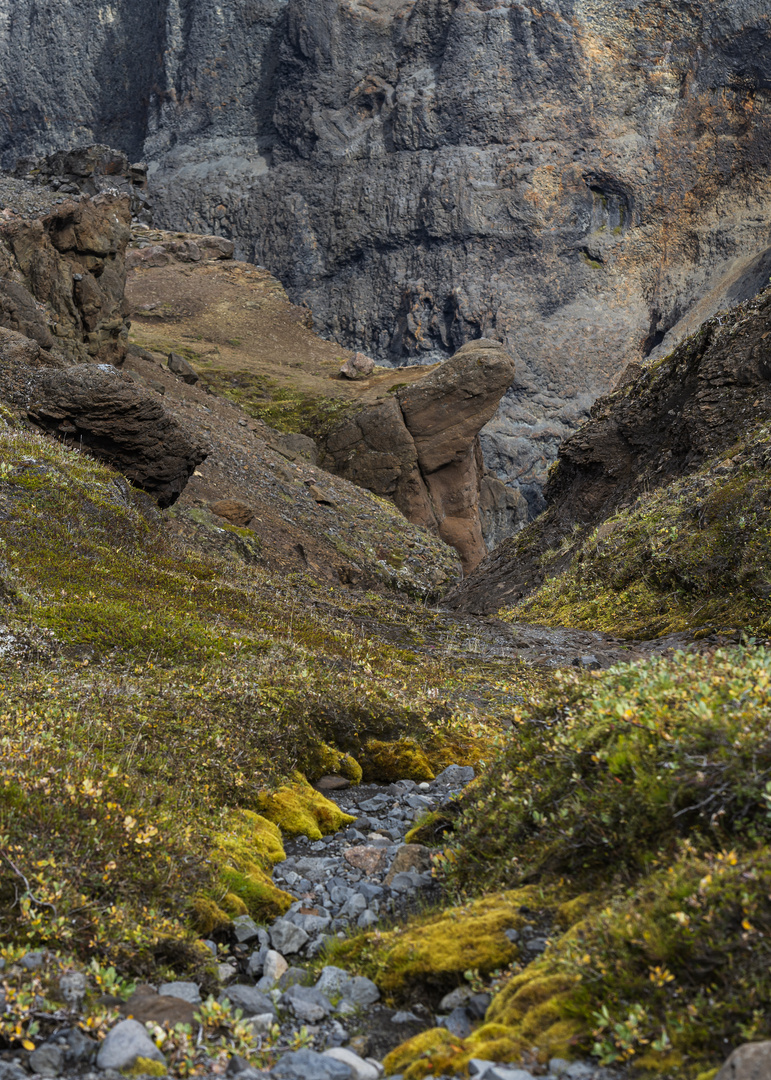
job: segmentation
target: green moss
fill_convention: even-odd
[[[323,438],[356,408],[356,404],[346,399],[310,395],[298,389],[282,386],[270,378],[247,371],[238,371],[208,366],[204,377],[207,384],[219,394],[235,402],[251,415],[283,433],[303,433],[315,438]]]
[[[168,1068],[163,1062],[139,1056],[136,1060],[133,1065],[129,1068],[121,1070],[123,1076],[135,1078],[146,1076],[160,1077],[168,1075]]]
[[[268,921],[284,914],[293,901],[293,897],[275,886],[270,877],[271,866],[285,859],[280,830],[274,823],[251,811],[241,810],[228,815],[225,829],[214,838],[214,858],[219,868],[219,880],[228,892],[221,904],[231,916],[248,913],[257,920]]]
[[[401,997],[420,988],[429,993],[439,994],[462,984],[465,971],[472,970],[485,974],[508,965],[518,954],[518,950],[505,935],[505,929],[521,927],[525,921],[519,909],[536,898],[532,890],[522,889],[513,892],[486,896],[468,905],[453,908],[436,915],[419,918],[410,925],[377,935],[363,935],[341,945],[335,954],[374,979],[386,993]]]
[[[698,628],[739,627],[764,636],[771,631],[771,611],[768,600],[771,593],[771,531],[766,510],[771,500],[771,475],[768,468],[769,431],[760,426],[719,459],[710,461],[698,472],[647,495],[578,542],[569,568],[555,576],[504,617],[525,621],[601,629],[626,637],[645,638]]]
[[[415,1036],[387,1055],[383,1063],[386,1075],[403,1074],[407,1080],[420,1080],[430,1074],[438,1075],[452,1070],[451,1063],[458,1053],[454,1049],[459,1043],[445,1028],[432,1028]]]
[[[418,782],[434,780],[434,774],[425,754],[412,740],[404,739],[397,742],[387,742],[373,739],[368,741],[361,756],[361,762],[364,778],[369,781],[390,782],[402,779],[410,779]]]
[[[306,764],[306,769],[311,779],[315,780],[324,775],[332,774],[341,776],[349,780],[353,784],[359,784],[362,779],[362,770],[357,760],[351,755],[322,742],[316,750],[309,770]]]
[[[304,835],[313,840],[319,840],[323,835],[336,831],[355,820],[352,816],[341,811],[338,806],[313,789],[304,777],[297,775],[294,783],[280,788],[276,791],[262,794],[259,799],[261,813],[270,821],[277,823],[283,831],[291,835]]]

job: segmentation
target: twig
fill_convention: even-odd
[[[48,902],[37,899],[32,891],[28,880],[5,852],[0,851],[0,855],[4,858],[13,871],[24,883],[26,891],[32,902],[39,906],[44,906],[49,908],[54,912],[54,916],[58,919],[58,913],[56,907],[52,904]]]

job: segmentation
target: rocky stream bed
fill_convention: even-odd
[[[375,983],[331,963],[320,968],[316,959],[337,942],[363,929],[393,925],[413,911],[430,908],[439,893],[432,877],[431,850],[417,843],[406,844],[404,839],[416,820],[454,800],[474,776],[473,768],[450,765],[431,783],[402,780],[396,783],[351,785],[340,777],[324,777],[318,786],[355,820],[345,829],[312,842],[302,835],[286,842],[287,859],[274,868],[274,882],[297,898],[287,913],[268,926],[258,926],[248,915],[235,918],[229,942],[205,942],[218,961],[219,1004],[240,1011],[259,1043],[269,1042],[276,1061],[269,1072],[256,1069],[244,1056],[231,1056],[226,1073],[244,1080],[378,1080],[384,1074],[383,1057],[406,1039],[433,1026],[443,1026],[461,1040],[484,1019],[492,995],[471,985],[458,987],[433,1004],[417,994],[407,1008],[387,1008]],[[0,1080],[28,1080],[30,1075],[53,1078],[63,1075],[91,1080],[115,1080],[124,1075],[165,1075],[168,1062],[153,1037],[162,1025],[190,1024],[195,1030],[197,1010],[203,1005],[201,987],[193,982],[171,982],[159,986],[139,985],[126,1000],[114,996],[104,1003],[119,1007],[123,1017],[98,1044],[76,1024],[88,983],[83,973],[69,973],[59,979],[60,992],[71,1008],[43,1043],[31,1052],[0,1055]],[[469,1074],[491,1080],[531,1080],[536,1075],[558,1080],[613,1080],[618,1074],[592,1063],[552,1059],[546,1067],[472,1060]],[[505,932],[519,947],[525,965],[547,949],[549,927],[540,925],[534,911],[532,924]],[[17,962],[31,971],[51,961],[43,952],[31,952]]]

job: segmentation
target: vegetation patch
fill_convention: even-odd
[[[634,506],[617,514],[577,543],[568,567],[548,579],[542,587],[503,617],[514,620],[606,630],[627,638],[648,638],[685,630],[739,628],[766,637],[771,630],[771,470],[771,428],[759,426],[719,459],[714,459],[697,472],[637,500]],[[544,565],[552,561],[557,553],[549,552],[543,558]]]

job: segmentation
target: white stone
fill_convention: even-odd
[[[340,1047],[338,1048],[331,1048],[324,1051],[324,1056],[330,1057],[348,1066],[353,1074],[354,1080],[378,1080],[381,1074],[374,1065],[366,1061],[349,1049]]]

